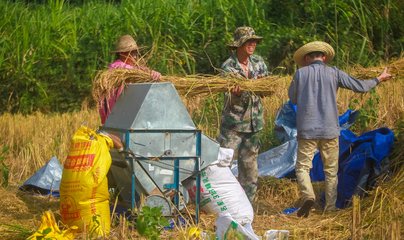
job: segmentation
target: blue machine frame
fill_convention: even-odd
[[[154,132],[177,133],[194,133],[196,137],[196,151],[194,156],[177,156],[173,157],[167,156],[160,156],[158,160],[174,160],[174,182],[169,184],[165,184],[163,188],[170,189],[174,189],[175,191],[174,203],[179,210],[179,206],[180,202],[179,197],[180,189],[179,191],[180,182],[180,178],[179,174],[181,160],[185,160],[194,159],[195,163],[194,175],[196,176],[196,184],[195,213],[196,211],[195,217],[196,225],[199,221],[200,195],[201,178],[200,180],[201,142],[201,131],[197,129],[183,130],[167,130],[149,129],[147,130],[129,130],[125,132],[125,152],[127,153],[126,157],[129,162],[132,169],[131,184],[131,208],[134,209],[136,204],[135,195],[136,190],[135,171],[135,161],[150,160],[150,158],[142,156],[137,156],[131,151],[130,147],[130,135],[142,132]],[[151,180],[153,179],[149,176]]]

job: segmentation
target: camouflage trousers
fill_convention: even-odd
[[[218,140],[221,146],[222,147],[234,149],[234,154],[233,161],[237,158],[238,170],[238,180],[240,184],[243,188],[245,192],[251,203],[252,203],[257,189],[258,172],[257,159],[258,153],[260,146],[259,133],[257,132],[246,133],[225,129],[222,128]]]

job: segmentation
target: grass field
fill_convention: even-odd
[[[340,113],[351,107],[362,110],[362,116],[352,128],[358,133],[385,126],[392,129],[397,137],[394,152],[391,158],[393,165],[393,175],[387,180],[381,181],[379,186],[368,194],[370,195],[352,207],[336,212],[324,214],[318,209],[306,219],[300,219],[293,215],[286,215],[279,213],[284,209],[293,205],[298,199],[297,184],[291,180],[266,178],[260,179],[258,198],[254,205],[255,212],[254,229],[260,236],[268,229],[286,229],[290,231],[290,239],[400,239],[404,232],[402,225],[404,218],[404,167],[404,76],[398,73],[393,80],[381,84],[373,93],[359,94],[340,89],[338,100]],[[38,228],[41,214],[46,210],[51,209],[59,220],[58,199],[46,197],[38,197],[17,191],[17,187],[55,155],[62,163],[67,155],[70,140],[75,130],[82,124],[96,129],[100,124],[97,111],[83,106],[80,112],[57,114],[46,114],[36,113],[31,115],[7,114],[0,115],[0,163],[5,162],[0,166],[1,173],[9,170],[8,187],[0,187],[0,239],[24,239]],[[271,131],[276,111],[287,99],[287,88],[290,80],[285,80],[284,84],[280,84],[276,94],[264,99],[265,114],[267,123],[265,133],[262,137],[265,142],[263,151],[274,145]],[[185,101],[197,124],[208,135],[214,138],[217,133],[218,119],[215,115],[214,103],[196,105],[190,101]],[[110,239],[139,239],[136,230],[132,230],[121,221],[114,225],[111,234]],[[203,214],[200,227],[207,231],[213,231],[214,216]],[[184,229],[166,232],[165,238],[187,239],[183,235]],[[203,118],[201,111],[211,110],[209,118]],[[380,72],[380,67],[375,70]]]

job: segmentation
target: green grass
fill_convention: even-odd
[[[242,25],[249,25],[255,28],[256,32],[264,37],[264,41],[258,46],[257,53],[263,56],[271,70],[280,66],[284,73],[292,73],[295,67],[292,61],[293,52],[304,43],[315,39],[328,41],[337,49],[336,62],[342,68],[354,62],[364,65],[371,65],[401,54],[403,47],[402,1],[396,0],[335,0],[331,2],[323,0],[296,1],[292,0],[204,0],[171,0],[103,1],[99,0],[79,1],[50,0],[46,1],[12,1],[0,0],[0,102],[3,107],[0,112],[14,112],[29,113],[36,110],[44,112],[62,112],[80,109],[83,100],[91,101],[91,81],[97,70],[103,69],[115,58],[110,52],[117,37],[123,34],[132,34],[140,45],[147,46],[146,53],[151,67],[165,74],[215,73],[214,69],[219,67],[229,54],[226,44],[232,39],[232,34],[235,28]]]

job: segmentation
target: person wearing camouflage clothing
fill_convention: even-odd
[[[258,133],[263,129],[263,108],[260,97],[251,92],[245,91],[241,91],[237,85],[230,92],[225,94],[225,98],[224,107],[222,113],[219,142],[222,147],[231,148],[235,150],[235,156],[238,156],[238,179],[245,192],[252,203],[257,189],[258,170],[257,163],[257,157],[260,145]],[[234,74],[246,79],[256,79],[264,77],[268,75],[268,70],[266,65],[261,57],[253,54],[257,45],[263,38],[256,35],[252,27],[238,27],[234,33],[234,41],[228,45],[234,53],[223,63],[222,68],[226,74]]]

